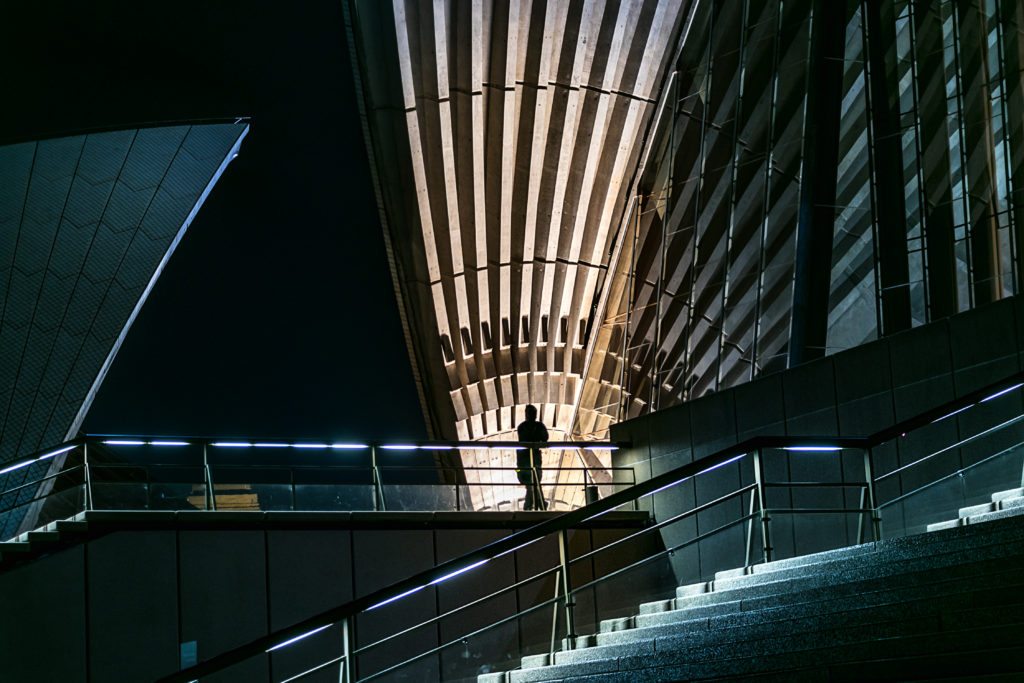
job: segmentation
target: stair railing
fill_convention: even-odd
[[[546,600],[399,663],[370,672],[358,680],[375,678],[441,653],[444,648],[479,637],[488,630],[542,609],[560,606],[565,616],[566,647],[573,647],[577,638],[577,597],[639,567],[650,566],[652,559],[672,564],[680,554],[710,540],[719,539],[738,525],[747,524],[745,548],[749,562],[753,521],[760,521],[762,561],[774,559],[772,516],[782,513],[857,514],[857,541],[863,541],[869,527],[874,541],[882,537],[875,482],[895,475],[891,470],[876,480],[876,447],[927,425],[940,422],[964,410],[1005,395],[1013,398],[1008,408],[1019,416],[1003,425],[1016,423],[1020,418],[1020,392],[1010,393],[1024,385],[1024,373],[1018,373],[865,438],[809,438],[757,437],[662,474],[579,509],[568,512],[350,601],[162,679],[166,682],[191,681],[304,638],[338,623],[343,624],[349,642],[355,644],[355,618],[390,605],[396,605],[425,589],[438,586],[510,554],[525,552],[526,548],[547,537],[556,538],[560,556],[555,566],[442,614],[361,647],[351,647],[335,662],[343,665],[342,675],[353,678],[356,657],[425,625],[438,628],[439,621],[548,577],[563,586],[554,599]],[[785,509],[770,505],[770,489],[784,483],[765,480],[764,458],[772,449],[839,452],[853,449],[863,452],[864,483],[790,482],[790,492],[805,486],[861,487],[860,503],[854,508]],[[616,508],[660,494],[715,471],[731,476],[740,475],[739,486],[718,498],[683,511],[624,538],[570,559],[566,534],[573,528],[593,521]],[[670,525],[687,522],[725,502],[750,494],[749,512],[708,530],[697,529],[681,543],[665,543],[664,550],[576,586],[569,584],[574,566],[603,552],[612,551],[648,532],[666,530]],[[741,460],[754,463],[753,477],[727,465]],[[300,681],[309,671],[287,679]]]

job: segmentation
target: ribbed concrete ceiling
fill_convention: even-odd
[[[0,457],[0,463],[54,444],[74,436],[107,370],[149,290],[209,192],[238,149],[249,128],[245,122],[218,124],[186,125],[97,133],[0,147]],[[24,468],[0,476],[0,487],[7,489],[37,473]]]
[[[527,403],[537,404],[555,439],[568,432],[579,396],[593,309],[598,299],[646,131],[683,14],[684,0],[643,0],[619,2],[424,2],[396,0],[390,9],[357,0],[349,4],[369,125],[396,280],[428,416],[435,431],[462,439],[509,437]]]

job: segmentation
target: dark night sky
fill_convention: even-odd
[[[338,1],[280,3],[222,1],[139,4],[95,7],[96,3],[24,3],[32,7],[0,10],[0,81],[3,85],[0,141],[9,142],[97,128],[130,127],[139,123],[242,115],[251,117],[251,130],[241,150],[203,206],[135,322],[87,418],[84,430],[93,433],[135,433],[308,438],[423,438],[425,431],[391,284],[353,86],[341,7]]]

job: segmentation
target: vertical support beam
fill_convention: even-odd
[[[968,181],[969,227],[970,231],[973,305],[977,307],[1001,298],[1000,274],[1001,270],[997,232],[997,208],[991,90],[989,80],[989,42],[985,10],[975,2],[963,2],[956,5],[961,81],[963,85],[962,108],[965,156],[966,162],[964,170]]]
[[[1008,153],[1010,200],[1014,222],[1012,228],[1014,232],[1016,251],[1014,255],[1017,264],[1016,294],[1024,293],[1024,264],[1021,253],[1024,248],[1024,6],[1017,0],[1001,0],[1001,14],[1004,30],[1003,62],[1008,116],[1004,124],[1008,127],[1009,149]]]
[[[728,315],[730,306],[733,302],[730,297],[732,291],[731,274],[732,261],[736,256],[734,252],[734,238],[736,233],[737,211],[740,194],[738,186],[738,173],[741,155],[740,140],[745,92],[747,56],[746,52],[750,5],[749,0],[744,0],[741,17],[738,55],[738,93],[735,100],[733,119],[731,161],[729,175],[729,199],[726,256],[722,267],[724,272],[721,295],[721,324],[718,332],[715,389],[720,389],[723,379],[723,357],[727,341]]]
[[[775,25],[772,55],[772,83],[770,88],[771,98],[765,143],[764,188],[761,210],[761,221],[758,238],[758,273],[755,297],[754,320],[751,342],[751,368],[749,379],[753,379],[757,376],[760,365],[760,346],[761,322],[763,309],[762,304],[765,288],[766,247],[769,223],[774,162],[774,149],[777,135],[776,130],[776,120],[778,97],[780,48],[783,20],[783,3],[779,2],[775,8]]]
[[[718,2],[711,0],[706,49],[706,75],[701,107],[700,134],[697,166],[698,170],[693,198],[691,202],[693,209],[693,223],[690,252],[689,277],[686,310],[686,324],[682,335],[686,343],[683,367],[683,384],[682,401],[690,400],[691,378],[695,369],[693,364],[694,332],[696,325],[695,311],[697,298],[696,285],[696,274],[700,242],[701,207],[703,194],[704,176],[707,148],[708,111],[712,90],[716,85],[714,79],[714,57],[713,46],[718,14],[721,10]],[[679,103],[673,102],[672,126],[676,124],[676,107]]]
[[[950,135],[948,124],[942,25],[939,5],[929,0],[915,0],[912,5],[916,37],[914,56],[917,62],[919,105],[917,113],[921,132],[922,167],[924,171],[924,192],[926,203],[922,208],[924,215],[929,313],[929,320],[936,320],[955,314],[958,309],[953,207],[949,145]]]
[[[803,159],[794,269],[793,308],[790,333],[789,366],[794,366],[825,355],[827,336],[833,234],[834,230],[838,157],[846,19],[845,3],[834,0],[814,0],[811,21],[811,39],[803,146]]]
[[[627,400],[631,399],[632,373],[626,370],[632,366],[628,356],[630,352],[630,332],[632,321],[632,314],[634,307],[634,283],[636,275],[638,239],[642,201],[639,194],[633,198],[635,205],[632,235],[632,245],[630,253],[630,263],[627,279],[627,288],[625,318],[622,336],[622,351],[620,359],[619,397],[617,421],[621,422],[629,418]]]
[[[678,72],[674,70],[670,80],[669,95],[671,102],[671,124],[669,129],[668,158],[668,171],[666,175],[665,192],[666,211],[664,220],[659,221],[660,229],[659,265],[655,304],[655,320],[654,343],[651,361],[651,388],[648,412],[652,412],[658,409],[661,384],[659,354],[662,344],[662,302],[665,292],[667,236],[669,214],[668,207],[671,206],[670,195],[674,188],[674,172],[676,144],[676,112],[679,100],[678,91]]]
[[[867,27],[868,78],[871,126],[873,130],[874,156],[873,173],[879,278],[882,328],[879,335],[889,335],[911,327],[911,312],[907,250],[907,229],[899,113],[898,85],[896,81],[896,52],[895,20],[892,4],[865,0],[862,5]]]

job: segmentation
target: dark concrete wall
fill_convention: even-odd
[[[0,681],[146,681],[178,670],[181,644],[195,642],[200,658],[205,659],[513,533],[513,528],[430,528],[412,521],[407,528],[350,528],[263,528],[215,521],[217,512],[203,514],[205,522],[182,527],[115,531],[0,572]],[[360,647],[558,565],[558,550],[554,539],[545,539],[470,572],[358,617],[356,635]],[[436,680],[440,666],[450,675],[474,674],[505,662],[510,668],[522,653],[547,651],[553,610],[547,606],[425,658],[400,672],[411,680]],[[413,631],[359,657],[359,674],[365,675],[552,598],[555,586],[552,573],[471,607],[452,619]],[[258,681],[286,679],[342,654],[342,630],[336,625],[282,650],[243,663],[208,679],[212,681]],[[595,560],[611,566],[659,549],[658,533],[650,532],[643,544],[624,547],[573,566],[574,587],[593,577]],[[568,533],[573,558],[637,531],[635,524],[630,528],[575,529]],[[612,594],[589,590],[577,598],[580,624],[592,629],[599,602],[612,600]],[[643,596],[622,582],[616,586],[615,600],[625,597],[635,605]],[[336,666],[303,680],[337,680]]]
[[[680,405],[613,426],[610,438],[633,445],[616,453],[615,466],[635,466],[638,482],[758,435],[864,437],[1023,370],[1024,297],[1014,297],[879,340]],[[978,408],[919,430],[872,451],[876,476],[896,469],[1022,413],[1020,390]],[[1024,440],[1019,424],[969,444],[954,448],[882,482],[878,488],[879,503],[889,502],[933,480]],[[776,559],[857,542],[857,519],[851,515],[777,515],[771,520]],[[796,453],[775,450],[763,455],[767,481],[817,481],[864,482],[864,459],[862,453]],[[753,481],[750,457],[653,496],[644,502],[660,522]],[[675,565],[680,582],[708,579],[715,570],[744,564],[747,528],[736,527],[678,552]],[[730,500],[665,529],[665,545],[679,545],[749,512],[750,496]],[[802,507],[858,507],[860,492],[854,489],[769,489],[769,506]],[[754,526],[754,557],[760,554],[760,531]],[[889,527],[904,523],[891,517]]]

